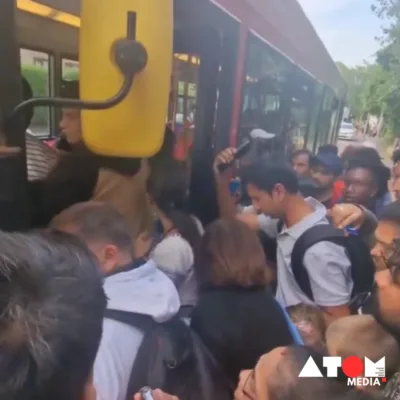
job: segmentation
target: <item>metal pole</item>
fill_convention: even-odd
[[[15,19],[16,15],[16,0],[0,0],[0,53],[3,57],[0,57],[0,125],[1,133],[8,146],[18,146],[21,150],[17,156],[0,156],[0,229],[18,230],[29,228],[29,216],[26,173],[25,142],[25,128],[22,121],[18,121],[4,133],[5,120],[10,116],[13,109],[21,100],[21,81],[19,44],[17,39]]]

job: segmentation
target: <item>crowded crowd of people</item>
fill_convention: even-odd
[[[270,150],[253,158],[237,157],[237,148],[227,148],[216,155],[213,167],[220,218],[205,227],[187,208],[189,181],[186,165],[173,159],[173,132],[167,127],[163,148],[149,160],[112,159],[91,154],[82,141],[79,110],[62,110],[62,140],[52,151],[26,137],[33,230],[26,233],[0,233],[0,347],[0,398],[8,400],[239,400],[400,399],[400,154],[394,153],[392,171],[384,165],[377,150],[352,144],[341,156],[334,145],[322,146],[316,155],[302,148],[286,159]],[[328,378],[323,356],[356,357],[377,363],[384,357],[385,371],[378,385],[350,385],[344,373]],[[321,372],[320,377],[298,377],[311,356]],[[68,97],[77,96],[77,82],[67,84]],[[47,169],[34,170],[36,164],[47,165]],[[354,377],[363,377],[366,371],[360,370]]]

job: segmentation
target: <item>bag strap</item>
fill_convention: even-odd
[[[185,306],[181,306],[179,311],[177,315],[180,318],[190,318],[192,313],[194,309],[194,306],[190,305],[183,305]]]
[[[104,318],[114,320],[136,328],[146,333],[147,332],[154,328],[157,324],[151,316],[136,313],[132,313],[124,311],[117,310],[107,309],[104,314]]]
[[[327,241],[342,245],[343,238],[345,237],[343,231],[339,230],[328,224],[323,224],[319,225],[315,225],[304,232],[296,241],[291,254],[291,268],[295,279],[299,287],[308,298],[314,301],[314,299],[308,274],[303,262],[306,251],[311,247],[316,244],[323,241]]]

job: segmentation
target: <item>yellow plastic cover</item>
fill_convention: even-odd
[[[137,157],[148,157],[154,155],[162,145],[165,127],[170,89],[173,48],[173,0],[82,0],[80,42],[80,78],[81,98],[85,100],[103,100],[114,96],[122,86],[123,76],[113,61],[111,50],[113,43],[118,39],[126,37],[128,15],[129,11],[137,13],[136,32],[136,40],[144,44],[148,53],[148,63],[144,70],[136,76],[131,91],[125,100],[113,108],[102,111],[82,111],[83,138],[88,147],[96,153],[112,156]]]

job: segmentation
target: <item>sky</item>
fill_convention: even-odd
[[[302,6],[331,55],[334,60],[342,62],[348,66],[362,65],[365,61],[370,62],[374,60],[374,53],[379,49],[379,44],[375,38],[381,35],[381,29],[382,21],[377,18],[371,11],[371,6],[374,0],[298,0]]]

